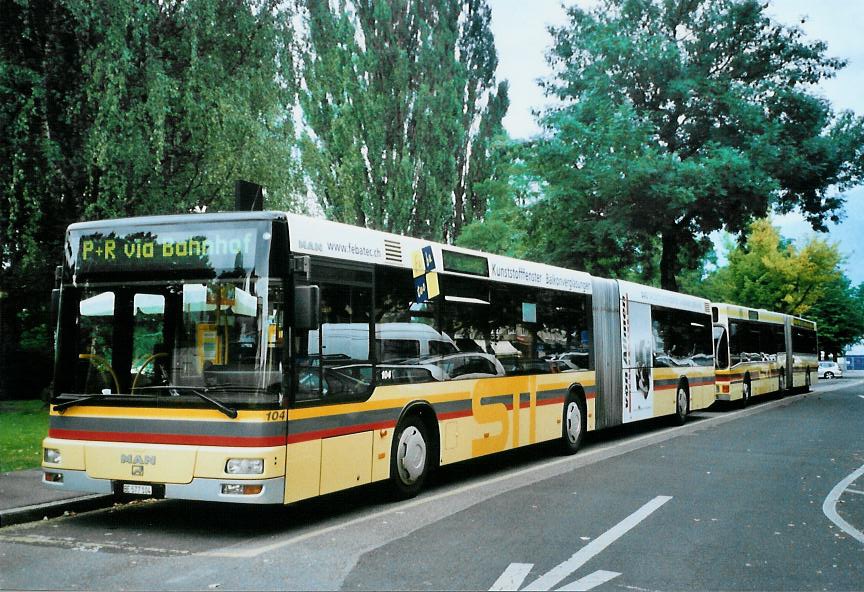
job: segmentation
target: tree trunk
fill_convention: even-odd
[[[677,274],[679,266],[678,262],[679,256],[679,251],[681,246],[677,235],[674,230],[668,230],[662,234],[662,249],[660,265],[660,273],[661,287],[667,290],[678,291]]]

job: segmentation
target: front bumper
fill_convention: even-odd
[[[189,483],[183,484],[166,483],[164,498],[169,499],[179,499],[254,504],[284,504],[285,477],[278,477],[269,479],[253,480],[242,480],[195,478]],[[116,482],[109,479],[95,479],[87,475],[86,470],[52,469],[43,468],[43,485],[57,489],[90,493],[112,494]],[[261,493],[252,495],[221,493],[223,484],[250,485],[262,485]],[[62,481],[46,479],[46,472],[55,475],[62,475]]]

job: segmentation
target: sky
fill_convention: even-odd
[[[509,80],[511,105],[503,124],[511,137],[523,139],[536,135],[540,131],[533,113],[549,103],[536,81],[551,74],[544,56],[552,41],[546,26],[565,24],[566,16],[560,0],[489,0],[492,16],[492,28],[499,56],[498,79]],[[847,59],[849,64],[834,78],[825,81],[814,91],[830,100],[836,112],[851,110],[861,117],[864,112],[864,2],[844,0],[772,0],[766,12],[782,24],[800,26],[809,39],[826,41],[829,56]],[[839,225],[829,223],[829,233],[815,233],[798,213],[774,217],[774,224],[780,227],[782,235],[801,245],[814,235],[837,244],[845,258],[845,271],[853,284],[864,283],[864,185],[845,193],[846,203],[843,219]],[[577,3],[583,6],[592,4],[592,0],[565,0],[567,6]]]

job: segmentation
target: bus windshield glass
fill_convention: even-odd
[[[282,404],[283,281],[266,277],[269,236],[250,225],[231,231],[210,226],[205,230],[172,228],[141,232],[83,232],[67,245],[75,283],[63,287],[58,338],[57,403],[90,397],[94,404],[143,404],[209,407],[208,398],[236,408],[268,407]],[[190,255],[194,248],[201,256]]]

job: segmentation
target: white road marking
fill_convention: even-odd
[[[519,563],[511,563],[491,587],[489,592],[496,591],[516,591],[520,588],[533,566],[533,564]]]
[[[864,399],[864,395],[857,395],[861,398]]]
[[[164,548],[140,547],[120,542],[101,542],[79,541],[72,538],[60,538],[41,535],[28,535],[0,535],[0,541],[6,542],[40,546],[60,547],[87,552],[100,552],[104,549],[117,552],[121,552],[133,555],[137,554],[167,556],[188,556],[192,554],[190,551]]]
[[[846,489],[845,492],[848,493],[859,494],[864,495],[864,491],[860,491],[851,489]]]
[[[617,572],[598,570],[570,584],[557,589],[560,592],[586,592],[596,587],[613,579],[621,574]]]
[[[864,544],[864,534],[855,528],[838,515],[836,505],[840,497],[850,484],[851,484],[864,474],[864,464],[862,466],[842,480],[834,487],[826,498],[822,506],[823,512],[831,521],[847,534]]]
[[[568,559],[537,579],[525,588],[529,591],[548,591],[575,572],[583,565],[644,520],[672,498],[671,496],[657,496],[610,529],[587,544]]]

